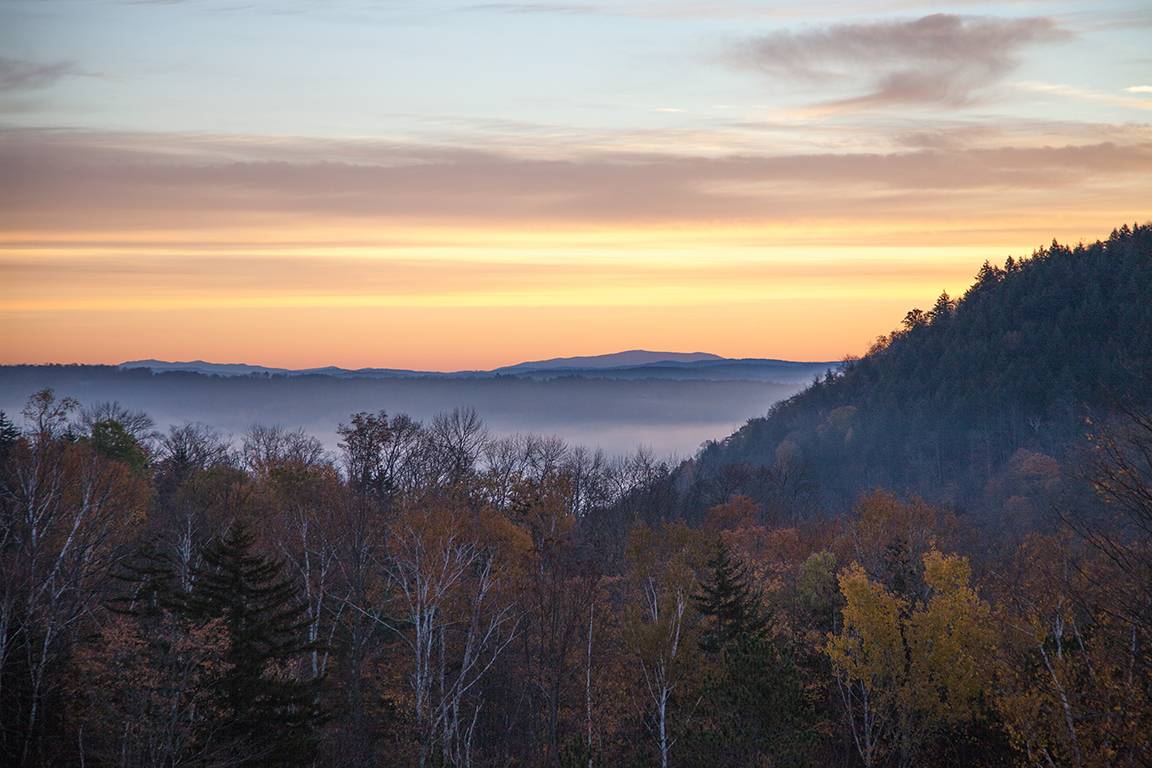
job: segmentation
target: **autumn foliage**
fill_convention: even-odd
[[[342,428],[338,456],[305,432],[259,427],[234,442],[194,424],[157,434],[146,417],[110,403],[86,420],[74,402],[43,391],[31,399],[22,428],[2,420],[3,500],[0,534],[0,755],[11,765],[156,766],[403,765],[420,766],[867,766],[1138,766],[1152,759],[1149,650],[1152,583],[1152,422],[1137,411],[1095,429],[1091,449],[1072,468],[1026,452],[1012,457],[1012,470],[1031,498],[1063,488],[1061,522],[988,538],[957,512],[883,490],[862,494],[846,516],[821,515],[800,492],[787,513],[736,492],[692,525],[672,512],[673,470],[642,453],[619,461],[534,436],[492,437],[474,413],[458,410],[426,424],[382,413],[356,415]],[[1006,485],[996,490],[1008,506],[1022,504]]]

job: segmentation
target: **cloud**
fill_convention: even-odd
[[[842,24],[809,31],[772,33],[744,42],[731,58],[739,65],[778,78],[798,78],[819,86],[864,82],[867,89],[862,95],[823,102],[816,106],[824,111],[848,111],[900,105],[923,104],[955,108],[973,104],[987,87],[996,84],[1017,67],[1021,51],[1029,46],[1066,39],[1070,35],[1049,18],[1004,19],[937,14],[911,20]]]
[[[365,223],[412,222],[504,228],[526,226],[760,225],[802,221],[870,220],[880,223],[927,221],[965,209],[1005,216],[1044,204],[1127,210],[1131,200],[1148,192],[1152,169],[1152,142],[1100,143],[1047,147],[963,147],[919,138],[919,148],[882,153],[825,153],[697,157],[668,154],[584,153],[558,160],[445,146],[357,141],[286,140],[262,144],[252,137],[24,131],[0,131],[0,229],[68,232],[80,229],[242,226],[289,219],[320,224],[357,220]]]
[[[47,87],[63,78],[83,74],[71,61],[63,61],[40,63],[0,56],[0,91],[30,90]]]
[[[1136,86],[1132,86],[1125,88],[1125,91],[1130,93],[1147,94],[1152,94],[1152,86],[1148,85],[1138,85]]]
[[[471,11],[490,12],[516,14],[541,14],[545,13],[564,14],[584,14],[595,13],[601,10],[599,6],[587,4],[565,4],[494,2],[476,4],[465,6],[462,10]]]
[[[936,150],[953,151],[970,147],[982,141],[1001,138],[1002,133],[997,127],[981,124],[971,124],[969,125],[948,126],[910,131],[897,135],[895,139],[898,146],[922,150]]]
[[[1147,111],[1152,109],[1152,99],[1135,96],[1119,96],[1110,92],[1102,92],[1062,83],[1028,82],[1021,82],[1014,85],[1020,90],[1040,94],[1075,98],[1107,104],[1112,106]],[[1125,91],[1139,94],[1144,92],[1130,88]],[[1148,92],[1152,92],[1151,87]]]

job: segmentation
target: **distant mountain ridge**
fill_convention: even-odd
[[[525,362],[495,369],[501,372],[509,372],[523,370],[547,370],[565,368],[588,368],[631,367],[661,363],[691,363],[703,361],[723,361],[727,359],[711,353],[701,352],[693,352],[689,353],[652,351],[636,349],[600,355],[565,357]]]
[[[215,363],[201,360],[185,361],[167,361],[152,359],[129,361],[119,364],[120,369],[149,369],[157,373],[181,372],[217,376],[327,376],[341,378],[431,378],[437,379],[490,378],[505,376],[538,379],[577,377],[602,379],[723,380],[765,381],[784,383],[809,380],[841,365],[834,362],[805,362],[752,358],[725,358],[711,353],[699,352],[686,353],[628,350],[611,354],[532,361],[486,370],[443,372],[385,368],[346,369],[334,366],[303,369],[293,369],[241,363]]]
[[[439,373],[402,369],[376,368],[348,369],[332,366],[302,369],[295,369],[244,363],[216,363],[202,360],[182,361],[169,361],[154,359],[143,359],[120,363],[117,367],[123,369],[135,369],[146,368],[158,372],[188,372],[222,376],[273,375],[293,376],[316,375],[349,376],[361,375],[370,377],[393,376],[426,376],[431,375],[454,376],[467,375],[472,372]]]

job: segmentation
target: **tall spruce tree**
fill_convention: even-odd
[[[739,642],[761,638],[766,634],[767,621],[762,608],[759,592],[750,585],[746,566],[734,557],[726,544],[721,542],[708,564],[709,574],[699,585],[699,592],[692,597],[707,626],[699,641],[702,650],[711,653],[722,651]]]
[[[223,727],[220,732],[228,742],[238,764],[249,766],[276,766],[304,764],[311,760],[315,750],[315,733],[320,721],[316,683],[297,679],[292,673],[292,664],[311,649],[305,636],[305,606],[292,579],[282,576],[282,564],[255,551],[255,539],[247,523],[236,521],[203,551],[203,566],[186,603],[189,614],[201,622],[222,619],[230,642],[225,655],[225,667],[216,688]]]
[[[810,735],[810,707],[804,692],[802,672],[789,645],[770,636],[768,617],[746,567],[722,541],[708,564],[709,570],[693,599],[705,623],[699,646],[713,662],[698,710],[697,723],[683,746],[686,765],[762,766],[766,763],[797,764]]]
[[[151,617],[165,610],[180,615],[186,614],[185,594],[179,589],[175,567],[167,550],[146,542],[123,560],[112,574],[113,583],[120,586],[106,604],[113,613],[137,617]]]
[[[181,589],[169,548],[146,543],[119,564],[111,579],[116,588],[106,606],[115,617],[96,633],[100,644],[108,647],[84,655],[84,669],[99,682],[86,689],[87,695],[76,703],[87,728],[84,747],[97,765],[202,767],[234,764],[235,749],[219,737],[226,726],[213,699],[227,646],[219,622],[203,624],[188,616],[187,593]]]
[[[7,456],[11,447],[21,436],[21,430],[7,416],[4,411],[0,411],[0,464],[6,462]]]

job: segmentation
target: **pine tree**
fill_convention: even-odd
[[[112,576],[120,588],[106,603],[111,614],[98,631],[96,644],[80,649],[79,665],[95,681],[78,704],[86,733],[86,747],[99,764],[142,765],[232,765],[235,748],[219,737],[226,725],[213,701],[228,645],[220,621],[198,622],[187,616],[187,594],[182,590],[168,549],[146,544],[122,562]]]
[[[725,543],[721,542],[715,554],[708,562],[709,578],[700,582],[700,592],[692,597],[707,626],[699,642],[702,650],[713,653],[722,651],[740,642],[763,637],[766,631],[767,622],[762,609],[759,592],[750,585],[746,566],[734,557]]]
[[[761,766],[769,759],[787,764],[798,763],[811,735],[811,708],[804,690],[803,673],[789,644],[769,635],[768,624],[759,593],[751,584],[747,569],[722,542],[709,562],[709,574],[693,599],[707,626],[700,639],[701,649],[715,657],[698,710],[698,724],[687,740],[684,750],[704,765]]]
[[[5,462],[9,451],[11,447],[21,436],[21,431],[7,416],[3,411],[0,411],[0,464]]]
[[[316,684],[295,679],[289,667],[312,647],[305,640],[305,607],[292,580],[282,576],[282,564],[254,551],[255,539],[247,524],[238,520],[218,539],[209,544],[202,553],[204,564],[186,604],[190,615],[202,622],[222,618],[229,642],[224,669],[216,687],[223,725],[221,732],[233,750],[239,764],[247,766],[295,765],[309,762],[315,749],[314,735],[320,719],[316,703]]]
[[[123,591],[108,600],[108,608],[114,613],[135,617],[150,617],[162,612],[185,613],[184,593],[177,586],[177,572],[167,551],[146,543],[123,561],[112,575],[113,580],[121,584]]]

